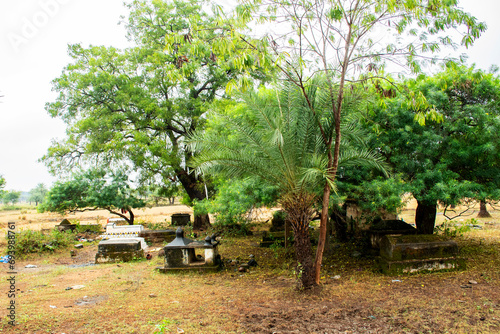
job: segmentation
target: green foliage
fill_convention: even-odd
[[[40,183],[34,188],[30,191],[30,195],[29,200],[31,202],[35,202],[37,206],[40,203],[42,203],[48,191],[44,184]]]
[[[61,232],[55,229],[48,234],[43,234],[41,231],[25,230],[16,233],[15,254],[21,257],[31,253],[51,252],[57,249],[66,248],[74,243],[75,234],[71,232]]]
[[[403,97],[387,100],[385,108],[372,108],[367,115],[365,124],[373,130],[372,145],[379,148],[396,172],[405,182],[405,187],[408,192],[412,193],[422,207],[435,207],[438,201],[446,205],[458,204],[462,198],[496,198],[496,191],[500,186],[500,121],[498,117],[500,110],[500,80],[491,74],[485,74],[472,68],[450,66],[444,71],[432,77],[421,76],[416,80],[408,82],[408,90],[421,92],[432,106],[441,116],[442,121],[428,119],[424,126],[415,120],[416,111],[402,104]],[[428,231],[433,231],[435,214],[433,219],[428,215]],[[417,216],[417,228],[424,222]]]
[[[154,334],[158,334],[169,333],[174,330],[173,328],[179,323],[178,321],[167,319],[163,319],[160,324],[156,324],[155,326],[156,328],[154,332]]]
[[[128,179],[128,174],[124,171],[107,171],[100,169],[94,169],[83,172],[75,173],[71,180],[63,182],[56,182],[52,188],[48,193],[45,202],[37,208],[40,212],[49,211],[61,213],[104,209],[125,219],[132,225],[134,216],[132,210],[134,208],[140,208],[145,206],[145,202],[136,196],[136,191],[129,186]],[[125,210],[129,212],[129,218],[128,216],[118,210]]]
[[[382,210],[389,213],[397,213],[403,208],[404,204],[402,197],[406,191],[405,184],[400,175],[393,175],[389,178],[381,176],[378,172],[371,169],[364,168],[360,166],[342,169],[337,179],[337,191],[332,200],[334,205],[340,205],[347,199],[353,201],[365,212],[376,214]]]
[[[166,192],[172,183],[181,184],[190,199],[203,199],[205,195],[205,183],[201,177],[189,172],[186,165],[192,154],[185,150],[184,142],[187,135],[193,131],[204,128],[207,110],[220,98],[226,98],[225,90],[228,82],[237,81],[242,77],[249,79],[252,75],[264,79],[256,70],[241,70],[242,63],[255,64],[252,58],[239,58],[238,54],[244,53],[249,47],[231,25],[216,18],[208,12],[204,1],[188,0],[184,1],[132,1],[127,6],[130,11],[126,24],[128,36],[134,45],[124,50],[101,46],[85,48],[80,45],[69,45],[69,53],[73,60],[64,70],[61,76],[53,81],[54,90],[60,93],[55,102],[47,104],[47,111],[66,122],[68,137],[52,145],[43,160],[55,174],[69,170],[84,163],[116,166],[122,163],[133,164],[135,171],[139,173],[139,182],[143,187],[155,186]]]
[[[99,234],[100,233],[102,233],[102,226],[101,226],[98,224],[88,225],[90,224],[84,225],[80,224],[80,222],[71,222],[77,225],[76,226],[74,232],[77,233],[87,233],[87,232]]]
[[[277,197],[277,191],[275,187],[267,185],[254,178],[249,178],[240,180],[227,180],[221,179],[216,186],[217,193],[213,199],[196,202],[194,207],[195,211],[202,213],[210,213],[216,216],[216,224],[228,225],[239,224],[245,224],[249,221],[246,217],[252,209],[257,209],[264,206],[269,206],[273,204]]]
[[[446,221],[441,225],[434,228],[436,232],[448,237],[453,237],[462,236],[473,228],[470,225],[478,222],[473,218],[464,222],[456,222],[452,220]]]
[[[3,197],[2,199],[4,204],[8,206],[9,205],[13,205],[18,202],[19,198],[20,198],[21,192],[12,190],[10,191],[8,191],[4,192]]]

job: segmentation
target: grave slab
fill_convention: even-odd
[[[401,274],[430,271],[450,270],[461,269],[465,267],[465,261],[458,256],[458,246],[456,242],[446,237],[435,235],[386,235],[382,237],[380,244],[380,251],[379,266],[382,271],[387,274]]]
[[[102,240],[98,246],[98,251],[95,259],[95,263],[122,262],[127,262],[136,259],[144,257],[144,250],[147,246],[143,238],[117,238],[115,239]]]

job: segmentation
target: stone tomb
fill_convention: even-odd
[[[165,259],[165,263],[164,267],[156,268],[161,272],[193,270],[200,271],[217,271],[220,267],[221,261],[217,251],[218,242],[215,240],[215,236],[207,236],[204,242],[190,240],[184,237],[184,232],[180,226],[176,231],[176,238],[170,243],[164,247]],[[202,251],[203,255],[196,254],[196,250]]]
[[[139,237],[139,235],[145,228],[141,225],[117,225],[117,223],[110,220],[106,225],[106,231],[104,235],[103,234],[103,239],[120,238],[130,238]]]
[[[69,231],[74,231],[76,228],[76,224],[71,224],[69,220],[67,219],[63,219],[60,224],[56,226],[57,229],[62,232]]]
[[[432,271],[453,270],[465,268],[465,261],[458,257],[458,246],[456,242],[447,238],[436,235],[384,235],[380,242],[380,251],[379,266],[383,273],[393,275],[420,272]]]
[[[380,245],[382,238],[386,235],[407,235],[411,234],[413,235],[417,234],[417,229],[411,225],[401,220],[380,220],[380,221],[373,223],[369,230],[367,231],[370,241],[372,248],[376,249],[380,249]]]
[[[176,233],[175,230],[171,230],[169,229],[167,230],[144,230],[139,233],[139,237],[145,238],[144,239],[148,242],[165,242],[163,241],[169,242],[173,241],[175,238]]]
[[[95,263],[122,262],[126,262],[145,257],[144,256],[144,250],[147,246],[143,238],[112,238],[114,239],[102,240],[98,246],[98,252],[95,258]]]
[[[171,221],[171,225],[176,226],[185,226],[190,224],[190,214],[186,213],[174,213],[176,214],[172,214]]]

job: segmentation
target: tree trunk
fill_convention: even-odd
[[[330,194],[330,187],[327,181],[325,185],[323,193],[322,209],[321,214],[320,226],[318,242],[314,264],[314,272],[315,284],[319,284],[320,280],[320,273],[322,262],[326,241],[327,230],[328,218],[328,210]]]
[[[480,208],[479,212],[477,216],[477,218],[486,218],[491,217],[491,216],[487,210],[486,203],[486,201],[484,200],[480,200]]]
[[[135,217],[131,209],[130,208],[128,209],[130,217],[129,224],[132,225],[134,224]]]
[[[430,204],[427,202],[417,200],[417,205],[415,217],[415,221],[417,229],[418,234],[433,234],[434,230],[435,223],[437,210],[437,203],[435,202]]]
[[[295,251],[297,262],[298,262],[296,270],[301,287],[305,289],[310,288],[315,285],[315,273],[313,261],[312,256],[312,251],[310,238],[309,233],[309,223],[300,222],[292,225],[294,232]]]
[[[195,176],[194,173],[189,173],[182,169],[175,169],[176,175],[191,200],[197,199],[198,200],[202,200],[206,198],[204,183]],[[202,215],[195,215],[193,225],[193,229],[205,229],[210,226],[210,220],[208,214]]]
[[[287,213],[287,218],[294,232],[294,243],[297,262],[297,274],[301,287],[305,289],[310,288],[315,285],[315,268],[312,256],[312,249],[309,232],[309,224],[315,212],[314,205],[316,198],[313,194],[305,193],[291,193],[283,196],[280,200],[281,205]]]
[[[210,225],[209,215],[207,214],[201,214],[199,215],[195,215],[194,218],[193,226],[193,230],[206,230]]]

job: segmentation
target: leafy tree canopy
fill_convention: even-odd
[[[39,202],[40,203],[43,202],[44,199],[48,191],[44,184],[42,183],[40,183],[34,188],[30,191],[30,194],[29,201],[35,202],[38,207]]]
[[[85,163],[109,165],[127,161],[131,162],[140,174],[139,183],[146,186],[150,184],[169,184],[173,176],[180,182],[191,200],[205,198],[205,187],[204,180],[190,172],[186,164],[192,156],[185,149],[184,140],[187,134],[204,127],[206,112],[216,100],[226,97],[226,84],[232,80],[241,80],[249,84],[252,77],[265,79],[253,70],[257,67],[242,69],[242,62],[248,65],[256,63],[252,57],[237,57],[249,46],[239,38],[232,38],[234,30],[231,26],[206,13],[206,1],[188,0],[184,1],[133,1],[129,4],[130,14],[126,24],[128,36],[135,46],[123,51],[112,47],[71,45],[68,51],[74,62],[65,67],[61,76],[53,81],[54,89],[60,93],[56,101],[47,105],[46,110],[54,117],[58,117],[66,122],[68,137],[61,141],[54,142],[43,159],[53,172],[70,169],[74,166]]]
[[[39,206],[39,212],[49,211],[62,213],[71,212],[80,212],[104,209],[123,218],[131,225],[134,223],[134,215],[132,209],[145,207],[145,202],[136,196],[136,191],[130,187],[127,173],[123,171],[112,172],[99,169],[95,169],[74,174],[71,180],[60,182],[56,182],[47,194],[44,203]]]
[[[423,76],[408,83],[409,89],[421,91],[432,106],[440,115],[439,120],[427,120],[424,124],[418,123],[415,112],[402,103],[399,96],[386,104],[387,108],[376,108],[371,111],[366,119],[376,135],[373,140],[373,145],[379,148],[397,173],[401,174],[406,183],[407,191],[411,192],[418,202],[416,217],[417,228],[422,233],[433,233],[437,202],[449,205],[458,204],[463,198],[487,198],[496,197],[499,186],[500,139],[497,134],[500,130],[499,107],[500,80],[492,74],[487,74],[472,68],[452,66],[432,77]]]
[[[211,116],[219,126],[203,133],[199,132],[194,134],[191,139],[192,150],[199,152],[192,161],[199,171],[207,173],[221,172],[229,179],[252,176],[258,178],[267,185],[275,188],[279,194],[278,202],[287,213],[287,217],[294,231],[296,257],[303,271],[300,281],[305,288],[314,284],[314,274],[312,252],[309,236],[309,223],[315,213],[325,180],[333,187],[333,180],[329,179],[327,150],[316,127],[318,120],[324,125],[330,120],[322,115],[331,107],[328,91],[324,87],[324,77],[318,75],[307,87],[311,100],[316,106],[316,115],[309,112],[306,100],[297,86],[286,82],[277,89],[261,89],[257,92],[249,92],[241,96],[243,102],[232,112],[219,111]],[[357,118],[345,117],[342,127],[346,132],[342,143],[341,166],[363,165],[384,169],[379,157],[365,146],[361,129],[357,125]]]
[[[5,191],[3,195],[3,203],[7,205],[12,204],[12,205],[18,202],[21,195],[21,192],[12,190],[10,191]]]

